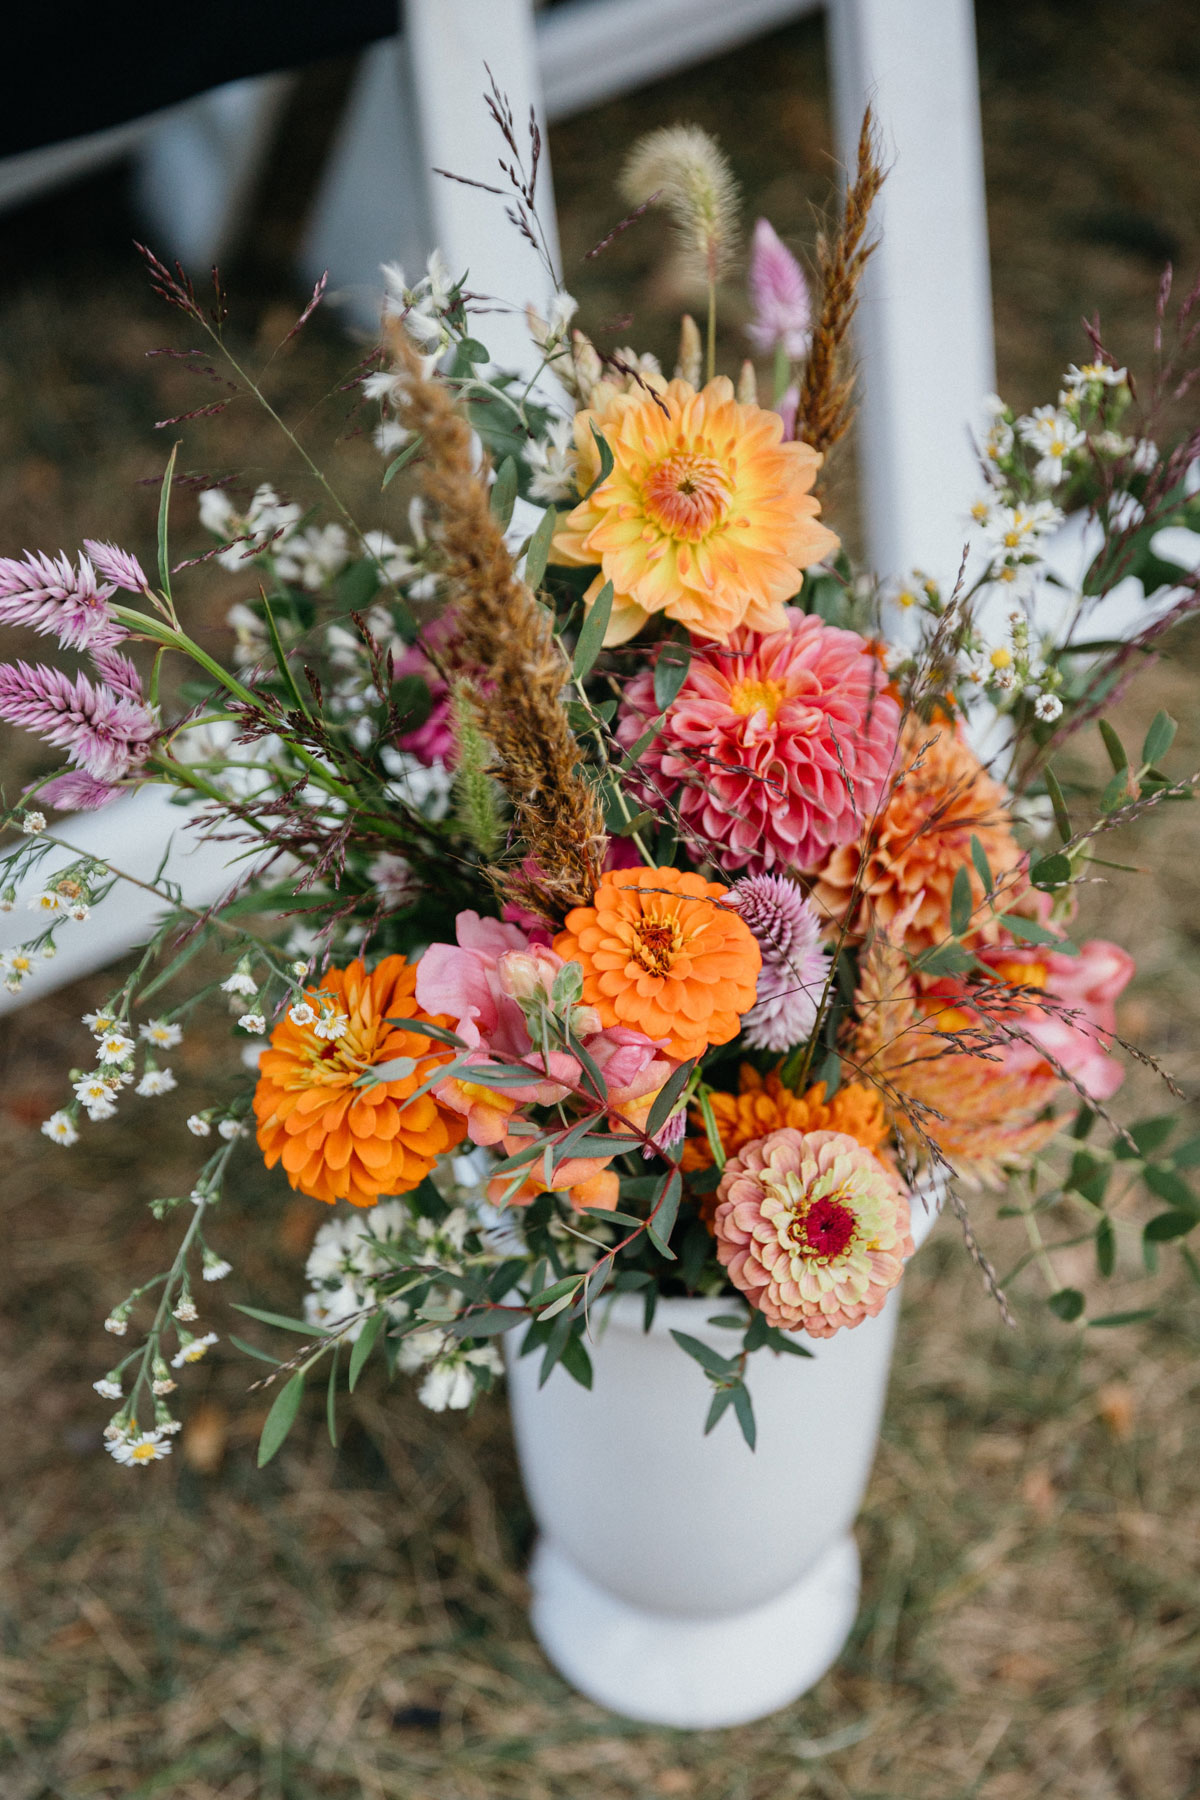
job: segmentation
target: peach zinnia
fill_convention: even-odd
[[[774,631],[784,624],[783,604],[799,591],[803,569],[835,551],[839,539],[817,520],[819,505],[810,492],[822,458],[806,444],[783,441],[780,415],[736,400],[730,380],[719,376],[698,392],[679,379],[657,391],[616,394],[599,414],[585,409],[575,416],[579,490],[585,493],[601,472],[593,428],[607,443],[615,461],[610,474],[566,517],[554,540],[555,560],[574,565],[601,564],[584,600],[589,604],[610,579],[615,598],[605,642],[616,645],[634,636],[652,614],[663,613],[698,636],[724,643],[739,624]]]
[[[416,969],[398,955],[386,958],[368,975],[362,960],[326,974],[319,990],[308,991],[304,1001],[314,1018],[300,1025],[289,1014],[276,1026],[261,1061],[253,1108],[258,1121],[257,1141],[269,1168],[281,1161],[293,1189],[330,1203],[342,1198],[361,1208],[416,1188],[441,1155],[462,1140],[466,1122],[442,1107],[430,1093],[412,1097],[450,1052],[421,1032],[396,1029],[389,1018],[425,1019],[414,998]],[[411,1061],[410,1071],[399,1078],[357,1085],[373,1066],[402,1058]]]
[[[603,1026],[627,1025],[664,1046],[668,1055],[685,1061],[736,1036],[742,1016],[754,1003],[762,953],[748,927],[726,902],[727,887],[672,868],[637,867],[608,872],[590,905],[571,910],[553,947],[564,960],[578,962],[584,970],[583,1002],[596,1008]]]
[[[946,720],[926,724],[910,718],[901,736],[892,790],[875,825],[859,843],[836,848],[815,881],[814,898],[826,919],[846,924],[851,936],[864,937],[873,924],[887,933],[900,929],[906,947],[915,953],[943,942],[949,930],[952,890],[957,871],[964,870],[971,887],[973,915],[966,941],[973,948],[995,942],[1001,931],[998,914],[1011,910],[1028,885],[1021,871],[1023,857],[1012,830],[1005,791]],[[997,892],[989,901],[972,857],[971,837],[979,839]],[[861,861],[866,862],[856,901],[853,892]]]
[[[773,1326],[826,1338],[879,1312],[902,1275],[904,1261],[913,1251],[907,1194],[895,1173],[847,1134],[828,1131],[805,1132],[785,1128],[752,1143],[727,1164],[720,1183],[714,1226],[718,1259],[732,1282]]]

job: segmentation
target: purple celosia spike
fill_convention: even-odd
[[[793,383],[788,386],[774,408],[783,421],[783,440],[788,443],[796,438],[796,425],[800,396],[799,386]]]
[[[143,689],[140,676],[134,664],[125,656],[111,649],[93,650],[91,658],[93,665],[104,682],[120,697],[139,703],[143,700]]]
[[[140,564],[135,556],[113,544],[96,540],[84,539],[84,548],[101,575],[121,589],[133,593],[147,592],[149,584]]]
[[[64,553],[56,560],[41,553],[26,553],[24,559],[0,558],[0,624],[28,626],[44,635],[55,635],[62,646],[79,650],[110,647],[128,635],[112,617],[107,603],[115,589],[111,583],[97,584],[95,569],[86,556],[80,556],[77,570]]]
[[[117,780],[146,758],[160,728],[155,711],[79,674],[74,681],[60,671],[41,665],[33,666],[21,662],[0,666],[0,719],[39,734],[51,744],[67,749],[72,761],[101,783]]]
[[[45,801],[55,808],[64,811],[97,810],[108,804],[121,793],[120,787],[99,781],[81,769],[67,771],[38,788],[33,798],[38,801]]]
[[[760,217],[756,223],[753,236],[749,277],[749,292],[755,315],[746,332],[755,346],[763,355],[770,354],[781,344],[790,359],[796,360],[807,355],[811,341],[812,317],[807,282],[800,264],[782,242],[768,221]]]
[[[776,874],[757,874],[739,880],[730,890],[729,901],[747,924],[759,944],[763,960],[755,1004],[745,1019],[745,1041],[749,1047],[783,1053],[806,1040],[813,1028],[830,969],[830,952],[821,943],[821,925],[816,909],[793,882]]]

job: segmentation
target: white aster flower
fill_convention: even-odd
[[[347,1342],[355,1342],[367,1320],[354,1318],[369,1303],[351,1282],[345,1282],[336,1289],[311,1291],[303,1297],[304,1314],[306,1321],[314,1326],[327,1331],[337,1330],[349,1320],[354,1320],[343,1333]]]
[[[176,1320],[185,1323],[195,1322],[198,1317],[198,1311],[189,1293],[185,1294],[173,1309],[173,1315]]]
[[[99,1041],[97,1052],[98,1061],[105,1064],[118,1064],[127,1061],[136,1048],[134,1041],[118,1029],[104,1035]]]
[[[265,1021],[261,1013],[255,1012],[247,1012],[238,1017],[237,1024],[240,1028],[254,1035],[261,1035],[265,1030]]]
[[[117,1023],[116,1015],[103,1012],[91,1012],[82,1016],[82,1022],[98,1037],[106,1035],[113,1030]]]
[[[227,538],[235,534],[235,522],[238,518],[233,502],[222,489],[203,490],[198,497],[199,518],[202,527],[217,536]]]
[[[30,910],[44,914],[64,914],[68,907],[63,895],[52,889],[46,889],[31,899],[28,904]]]
[[[135,1092],[140,1096],[151,1097],[163,1095],[175,1089],[177,1085],[175,1077],[170,1069],[147,1069],[135,1088]]]
[[[1074,364],[1070,365],[1064,377],[1064,387],[1069,393],[1077,394],[1089,388],[1114,387],[1124,384],[1127,380],[1127,371],[1123,368],[1115,368],[1103,362],[1095,361],[1079,366]]]
[[[240,1138],[246,1134],[246,1126],[239,1120],[227,1117],[221,1120],[217,1125],[218,1135],[227,1142]]]
[[[1022,440],[1040,455],[1034,470],[1034,480],[1044,487],[1054,487],[1063,480],[1065,461],[1086,444],[1086,434],[1062,408],[1046,405],[1034,409],[1033,413],[1018,420],[1017,429]]]
[[[109,1316],[104,1320],[103,1327],[106,1332],[119,1337],[125,1336],[128,1329],[128,1320],[126,1315],[120,1311]]]
[[[1159,459],[1158,446],[1150,438],[1141,438],[1135,443],[1131,457],[1131,466],[1134,471],[1140,473],[1147,473],[1155,467]]]
[[[331,1042],[339,1041],[347,1032],[349,1025],[348,1015],[334,1009],[330,1008],[323,1011],[312,1027],[314,1035],[320,1039]]]
[[[219,1341],[218,1334],[210,1332],[201,1337],[187,1337],[171,1361],[171,1367],[178,1368],[202,1360],[210,1346]],[[176,1316],[180,1315],[177,1309]]]
[[[102,1102],[97,1101],[85,1106],[90,1122],[102,1122],[116,1116],[117,1109],[112,1100],[108,1099]]]
[[[186,1124],[188,1131],[200,1138],[209,1137],[212,1128],[209,1121],[201,1115],[193,1114],[188,1117]]]
[[[66,1147],[74,1145],[78,1140],[79,1135],[69,1115],[65,1111],[57,1110],[41,1124],[41,1132],[53,1142]]]
[[[217,1282],[226,1278],[232,1271],[232,1265],[227,1261],[218,1257],[212,1251],[205,1249],[203,1255],[202,1278],[208,1282]]]
[[[152,1393],[157,1397],[163,1397],[176,1390],[178,1385],[172,1378],[164,1376],[153,1380],[151,1385]]]
[[[123,1396],[123,1388],[119,1378],[114,1370],[101,1379],[92,1382],[93,1389],[103,1398],[107,1400],[120,1400]]]
[[[69,915],[74,922],[85,922],[90,916],[90,906],[85,902],[77,900],[69,906]]]
[[[245,969],[238,969],[220,984],[221,991],[231,995],[248,998],[254,997],[258,992],[258,987],[250,974]]]
[[[109,1442],[107,1448],[117,1462],[127,1466],[141,1466],[166,1457],[171,1452],[171,1445],[158,1430],[138,1436],[122,1436]]]
[[[1054,693],[1041,693],[1035,701],[1033,710],[1038,719],[1045,722],[1054,722],[1062,715],[1063,709],[1062,701]]]
[[[40,811],[34,810],[25,813],[22,819],[21,829],[23,834],[30,836],[39,834],[46,829],[46,816]]]
[[[96,1072],[85,1076],[73,1083],[73,1090],[77,1098],[87,1107],[111,1101],[113,1090],[110,1077],[100,1072]]]
[[[146,1041],[160,1048],[174,1048],[181,1042],[183,1034],[179,1024],[161,1019],[151,1019],[139,1027],[139,1035]]]
[[[289,1019],[296,1025],[301,1028],[312,1024],[317,1015],[313,1007],[305,1000],[292,1005],[289,1010]]]
[[[532,498],[555,502],[568,497],[575,489],[577,461],[572,420],[562,416],[550,418],[545,441],[532,439],[523,446],[522,457],[532,472],[529,489]]]

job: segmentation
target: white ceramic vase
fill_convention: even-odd
[[[540,1354],[519,1358],[514,1334],[506,1340],[511,1414],[525,1486],[540,1533],[530,1568],[533,1628],[548,1657],[579,1691],[619,1714],[674,1728],[733,1726],[772,1713],[807,1691],[836,1659],[854,1622],[859,1594],[859,1559],[852,1532],[875,1452],[899,1307],[896,1289],[879,1315],[824,1341],[802,1338],[812,1360],[760,1350],[749,1359],[747,1378],[757,1422],[757,1450],[751,1453],[729,1408],[708,1438],[702,1432],[712,1391],[698,1365],[676,1345],[669,1331],[683,1330],[727,1356],[738,1339],[707,1319],[730,1309],[718,1299],[660,1300],[650,1333],[643,1332],[641,1298],[622,1294],[598,1310],[591,1353],[595,1382],[588,1392],[559,1367],[539,1389]],[[936,1218],[936,1200],[913,1196],[913,1237],[919,1246]]]

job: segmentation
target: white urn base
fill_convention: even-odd
[[[550,1542],[540,1539],[530,1567],[532,1628],[550,1660],[582,1694],[618,1714],[664,1726],[688,1729],[731,1727],[759,1719],[791,1703],[812,1686],[835,1661],[853,1627],[859,1598],[860,1566],[855,1540],[848,1534],[835,1540],[795,1584],[771,1599],[744,1612],[713,1617],[680,1616],[643,1610],[595,1583]]]

